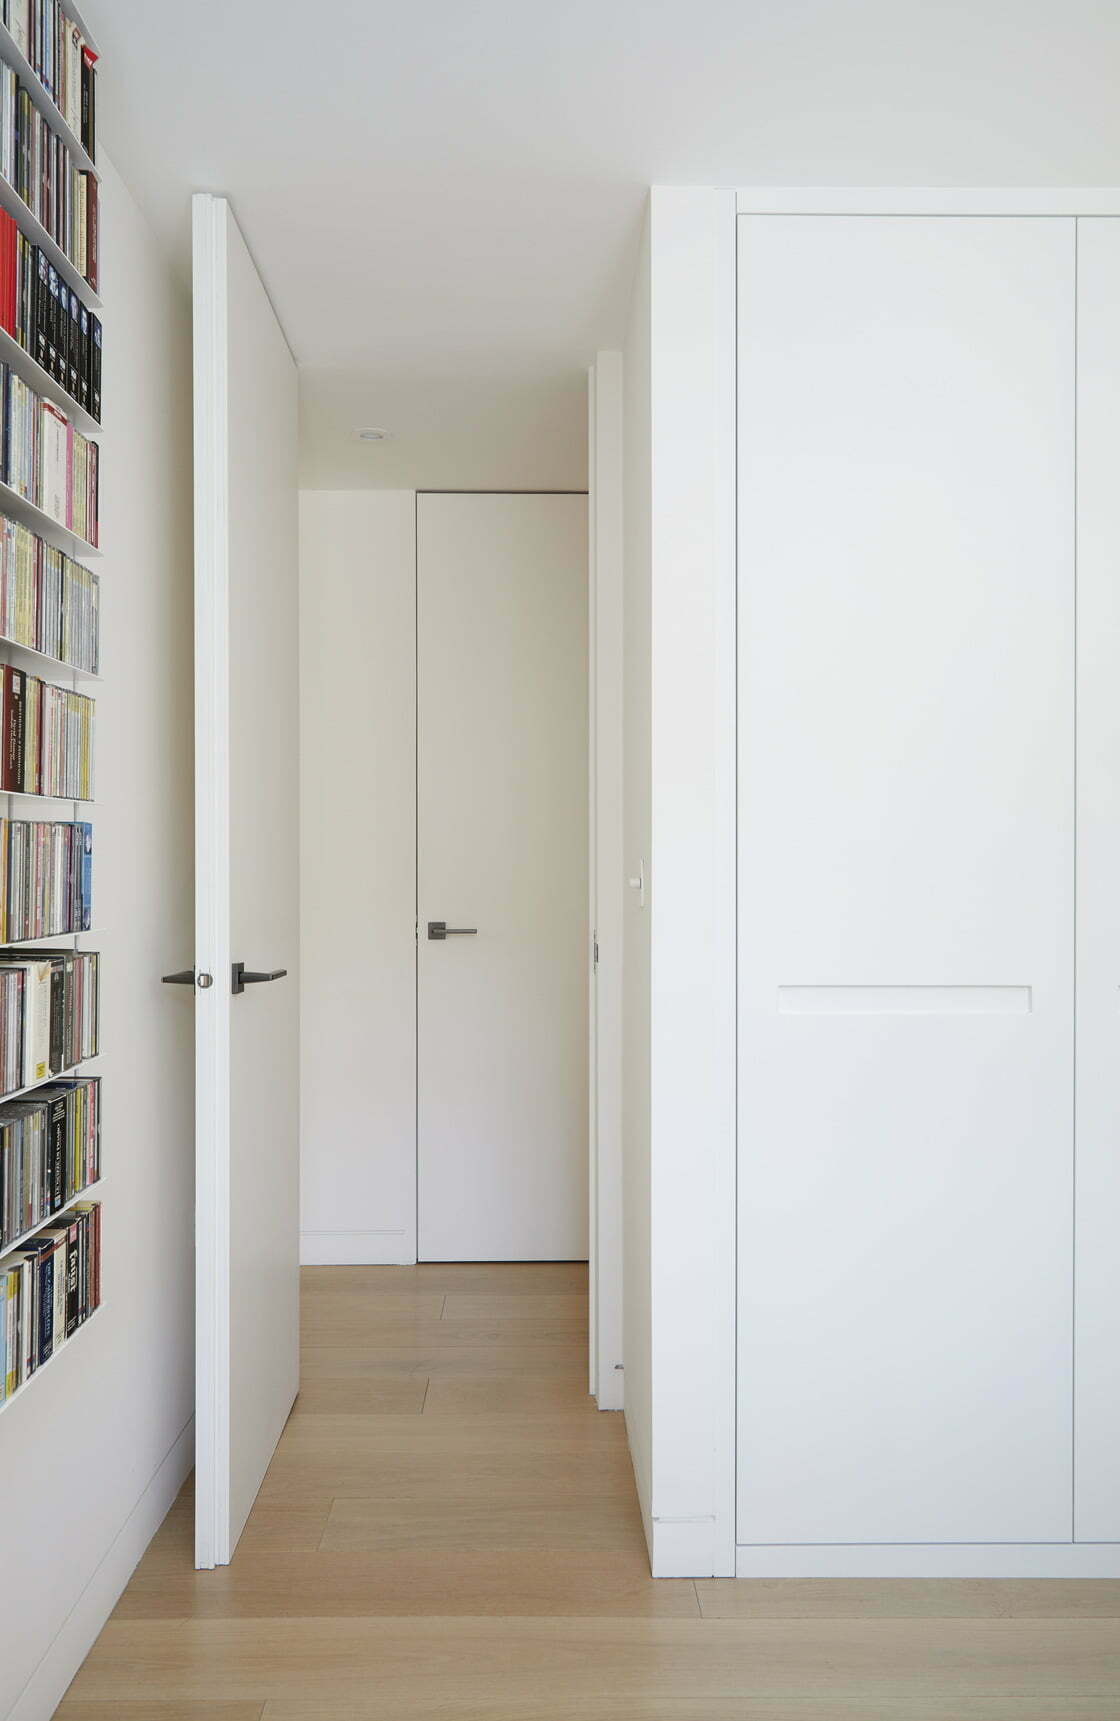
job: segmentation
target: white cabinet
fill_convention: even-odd
[[[1111,218],[985,214],[744,215],[739,218],[738,329],[739,1119],[737,1539],[742,1572],[1071,1570],[1071,1544],[1120,1542],[1120,493],[1120,226]]]

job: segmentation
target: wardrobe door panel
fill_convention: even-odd
[[[1071,1531],[1075,227],[1071,219],[745,216],[739,226],[740,1087],[739,1541],[753,1544],[1069,1541]]]

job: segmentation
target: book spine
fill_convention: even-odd
[[[91,313],[91,357],[90,410],[93,417],[100,424],[102,413],[102,326],[99,318]]]
[[[23,790],[23,770],[25,715],[24,709],[26,681],[25,672],[11,666],[5,680],[10,684],[9,722],[6,728],[7,741],[5,771],[8,784],[15,793]]]

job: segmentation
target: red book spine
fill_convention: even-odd
[[[14,219],[4,211],[0,223],[0,316],[5,330],[14,337],[15,333],[16,282],[16,227]]]

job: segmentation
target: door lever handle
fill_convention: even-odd
[[[232,977],[231,992],[236,995],[241,994],[245,989],[246,985],[272,982],[287,975],[287,968],[281,968],[270,972],[248,971],[243,962],[235,962],[232,966]]]
[[[205,971],[197,973],[194,969],[188,969],[162,976],[161,981],[165,984],[187,985],[193,987],[197,986],[201,990],[209,989],[213,983],[212,975]]]
[[[477,935],[477,928],[471,927],[449,927],[445,921],[428,921],[427,926],[427,933],[428,939],[434,941],[443,940],[450,936],[464,936]]]

